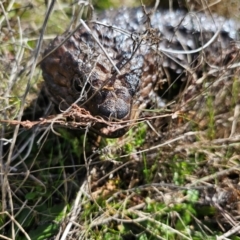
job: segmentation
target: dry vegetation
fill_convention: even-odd
[[[239,178],[240,156],[240,139],[239,116],[240,112],[239,93],[240,86],[238,49],[235,43],[236,51],[232,60],[224,68],[220,68],[213,74],[208,73],[198,80],[196,85],[184,89],[184,97],[171,104],[168,108],[154,111],[152,115],[155,119],[151,121],[149,117],[142,120],[124,136],[118,139],[103,139],[87,132],[87,126],[82,125],[84,131],[74,131],[64,128],[53,128],[52,119],[38,121],[38,117],[46,117],[52,108],[40,93],[42,78],[38,64],[45,46],[56,34],[64,32],[73,18],[79,15],[82,6],[73,1],[46,1],[0,1],[0,106],[1,132],[0,151],[1,155],[0,170],[0,208],[0,239],[141,239],[240,239],[240,197]],[[209,2],[203,1],[200,7],[189,0],[185,5],[190,9],[207,9]],[[99,1],[96,8],[106,8],[111,5],[110,1],[104,6],[105,1]],[[229,9],[219,12],[229,16]],[[57,123],[64,125],[63,118]],[[238,6],[238,1],[230,1]]]

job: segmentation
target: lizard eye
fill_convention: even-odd
[[[90,84],[85,82],[85,78],[83,76],[75,75],[73,78],[72,82],[72,86],[73,90],[76,94],[77,99],[78,98],[80,97],[81,99],[78,100],[81,102],[86,101],[88,94],[88,93],[90,89]]]
[[[77,91],[77,92],[81,92],[81,91],[83,87],[83,81],[81,77],[80,79],[80,77],[75,75],[73,78],[73,81],[72,86],[73,84],[73,89]]]
[[[86,84],[86,77],[82,75],[78,75],[80,74],[76,75],[73,77],[72,84],[73,89],[78,92],[81,92],[84,87],[84,91],[87,92],[89,91],[90,87],[90,85],[88,81]]]

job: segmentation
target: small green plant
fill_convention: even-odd
[[[239,79],[236,77],[233,78],[232,91],[232,104],[234,108],[237,103],[239,98],[239,90],[240,88]]]
[[[145,138],[147,129],[147,125],[144,123],[139,123],[137,126],[129,130],[127,134],[126,135],[126,139],[130,139],[125,143],[124,147],[124,151],[125,149],[126,153],[131,153],[137,150],[137,148],[141,147],[144,142],[145,142]]]

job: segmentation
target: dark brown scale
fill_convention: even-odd
[[[98,116],[116,121],[123,120],[136,119],[141,111],[145,107],[155,94],[154,87],[158,82],[166,78],[166,70],[177,75],[184,73],[182,80],[186,79],[191,75],[184,68],[194,69],[195,73],[202,73],[209,64],[220,66],[224,63],[223,59],[231,53],[230,42],[237,39],[237,32],[238,26],[234,21],[215,16],[211,17],[204,14],[189,14],[180,11],[172,12],[156,12],[151,18],[151,29],[141,8],[136,9],[123,9],[104,12],[97,20],[102,23],[113,27],[104,26],[93,22],[88,24],[94,34],[99,40],[121,73],[118,74],[98,45],[83,26],[65,43],[47,57],[41,64],[46,91],[56,106],[63,110],[75,103],[89,111],[94,116]],[[161,49],[188,50],[199,48],[212,38],[220,26],[222,30],[216,40],[199,54],[167,53],[167,57]],[[103,125],[95,125],[94,128],[102,135],[109,137],[118,137],[124,134],[127,130],[117,130],[113,133],[107,134]],[[55,38],[50,44],[44,54],[45,55],[61,43],[69,33],[65,33]],[[120,32],[121,29],[129,33]]]

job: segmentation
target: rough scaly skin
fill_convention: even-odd
[[[121,73],[119,75],[106,56],[92,37],[83,26],[61,46],[47,57],[41,64],[46,90],[53,103],[61,109],[65,109],[75,103],[89,111],[94,116],[98,116],[115,121],[120,125],[122,120],[136,119],[139,114],[140,110],[144,108],[154,95],[154,87],[159,85],[166,76],[166,70],[174,73],[179,74],[186,72],[183,79],[187,79],[193,73],[184,69],[194,69],[194,73],[202,73],[209,64],[220,66],[224,64],[223,60],[230,52],[230,42],[237,37],[237,25],[234,21],[215,16],[211,17],[204,14],[189,14],[180,11],[172,12],[162,11],[154,13],[150,18],[146,17],[141,8],[136,9],[124,9],[107,11],[97,18],[101,25],[93,22],[88,24],[92,32],[99,40]],[[186,55],[170,53],[166,56],[160,49],[165,48],[180,50],[189,50],[201,47],[217,32],[220,26],[222,30],[217,39],[199,54]],[[113,132],[107,133],[104,125],[96,124],[93,128],[100,134],[107,137],[119,137],[127,131],[127,127]],[[45,51],[44,56],[60,44],[69,33],[65,33],[53,40]]]

